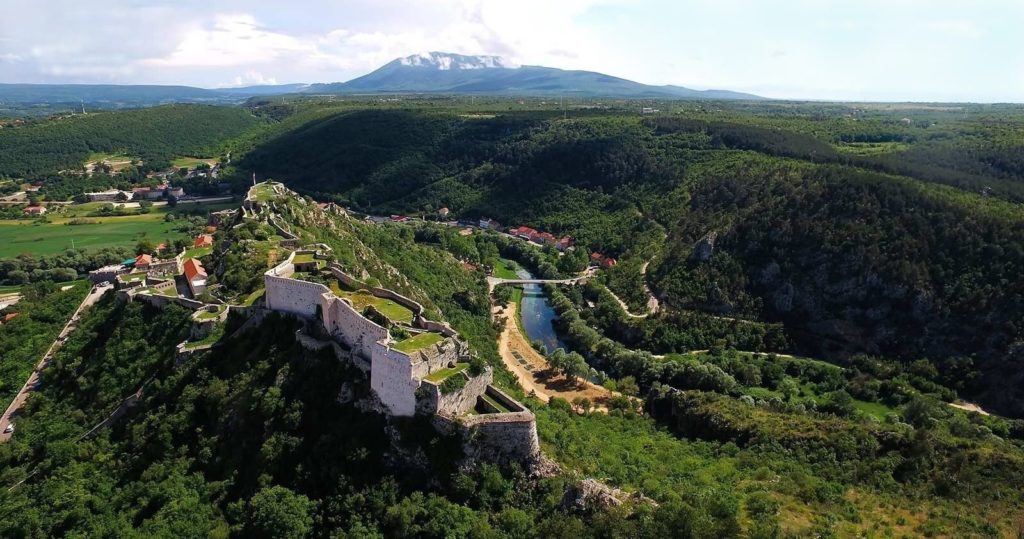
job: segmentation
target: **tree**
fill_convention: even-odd
[[[147,238],[142,238],[137,244],[135,250],[136,254],[153,254],[155,251],[155,247],[152,242],[152,241]]]
[[[623,394],[629,396],[635,396],[639,394],[639,388],[634,376],[625,376],[617,382],[618,390]]]
[[[297,494],[285,487],[279,485],[262,489],[253,496],[248,505],[248,531],[253,537],[274,538],[301,538],[307,536],[312,529],[313,519],[311,513],[314,504],[305,496]]]
[[[148,200],[141,200],[139,203],[140,213],[149,213],[154,204]]]
[[[786,377],[778,384],[778,389],[784,396],[785,401],[789,402],[794,396],[799,395],[800,391],[799,385],[797,383],[792,377]]]

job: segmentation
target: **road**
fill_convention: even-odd
[[[489,292],[492,292],[497,285],[506,284],[576,284],[592,277],[596,271],[596,268],[589,268],[581,274],[573,278],[561,279],[509,279],[493,277],[487,277]]]
[[[50,346],[19,392],[4,413],[0,421],[0,443],[8,442],[13,433],[7,433],[3,432],[12,421],[17,412],[21,408],[31,392],[39,384],[41,372],[48,366],[54,352],[60,345],[62,339],[75,329],[81,312],[87,307],[96,303],[107,291],[112,290],[112,285],[94,286],[89,293],[70,318],[56,339]]]

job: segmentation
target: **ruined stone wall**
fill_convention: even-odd
[[[418,303],[391,290],[375,287],[371,287],[369,290],[371,294],[377,297],[392,300],[409,309],[412,311],[415,317],[421,317],[424,308]]]
[[[493,372],[489,367],[478,376],[469,378],[465,386],[458,391],[447,394],[441,394],[438,387],[438,402],[434,412],[455,417],[464,415],[475,408],[478,398],[486,392],[487,388],[493,381]],[[464,370],[465,375],[469,373]]]
[[[349,302],[330,294],[324,301],[323,316],[323,324],[328,333],[339,339],[353,350],[353,352],[367,358],[372,356],[373,345],[379,341],[387,340],[388,334],[387,330],[362,316]]]
[[[142,301],[160,309],[166,308],[166,306],[173,303],[192,310],[198,309],[204,307],[204,303],[194,300],[186,298],[146,294],[125,294],[133,301]]]
[[[339,265],[334,263],[328,265],[328,269],[334,277],[347,286],[354,289],[366,288],[365,284],[343,271]]]
[[[416,400],[415,393],[419,385],[419,381],[413,377],[411,360],[407,355],[393,350],[382,344],[374,343],[371,364],[371,387],[379,399],[388,409],[393,416],[411,416],[415,414],[416,408]]]
[[[539,458],[540,448],[534,414],[519,403],[493,386],[488,386],[486,392],[488,396],[500,402],[513,412],[508,413],[486,414],[461,417],[460,421],[465,428],[470,429],[471,449],[483,458],[500,462],[514,461],[531,462]]]
[[[418,325],[422,328],[431,331],[437,332],[447,337],[454,337],[459,334],[452,328],[446,324],[439,322],[427,320],[421,318]]]
[[[180,256],[172,259],[156,261],[151,264],[147,270],[147,275],[176,274],[180,274],[182,271]]]
[[[436,344],[417,351],[410,356],[413,364],[412,374],[418,379],[422,379],[432,372],[451,366],[459,361],[462,357],[463,343],[454,339],[448,338]]]

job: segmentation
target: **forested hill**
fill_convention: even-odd
[[[39,175],[52,174],[62,170],[80,170],[91,153],[121,153],[140,160],[154,169],[166,167],[174,157],[185,155],[214,155],[225,141],[236,137],[260,124],[260,120],[245,108],[221,107],[198,105],[170,105],[131,111],[90,113],[0,128],[0,177],[29,178]]]
[[[375,213],[431,211],[446,205],[458,216],[488,216],[508,225],[524,224],[577,237],[580,246],[617,256],[636,272],[610,283],[623,297],[640,296],[639,261],[652,259],[647,282],[665,305],[678,310],[697,310],[724,316],[783,322],[794,349],[841,361],[857,352],[905,362],[926,358],[963,396],[977,398],[1005,413],[1024,416],[1024,386],[1019,366],[1024,348],[1024,213],[1017,202],[1024,199],[1024,173],[1021,163],[1024,116],[1019,109],[984,109],[967,121],[958,112],[918,110],[879,113],[811,106],[793,111],[730,109],[715,115],[698,106],[657,118],[584,110],[565,120],[553,113],[460,114],[409,110],[346,110],[284,129],[252,150],[243,165],[324,198],[334,197]],[[703,256],[693,249],[703,238],[707,248]]]

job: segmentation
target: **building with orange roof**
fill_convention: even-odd
[[[207,282],[207,273],[199,260],[194,258],[189,258],[183,265],[183,272],[193,297],[201,295],[205,290]]]
[[[151,255],[147,254],[141,254],[136,257],[134,265],[135,269],[140,270],[148,270],[152,263],[153,259]]]
[[[194,242],[194,247],[205,247],[213,245],[213,236],[209,234],[202,234],[197,236]]]

